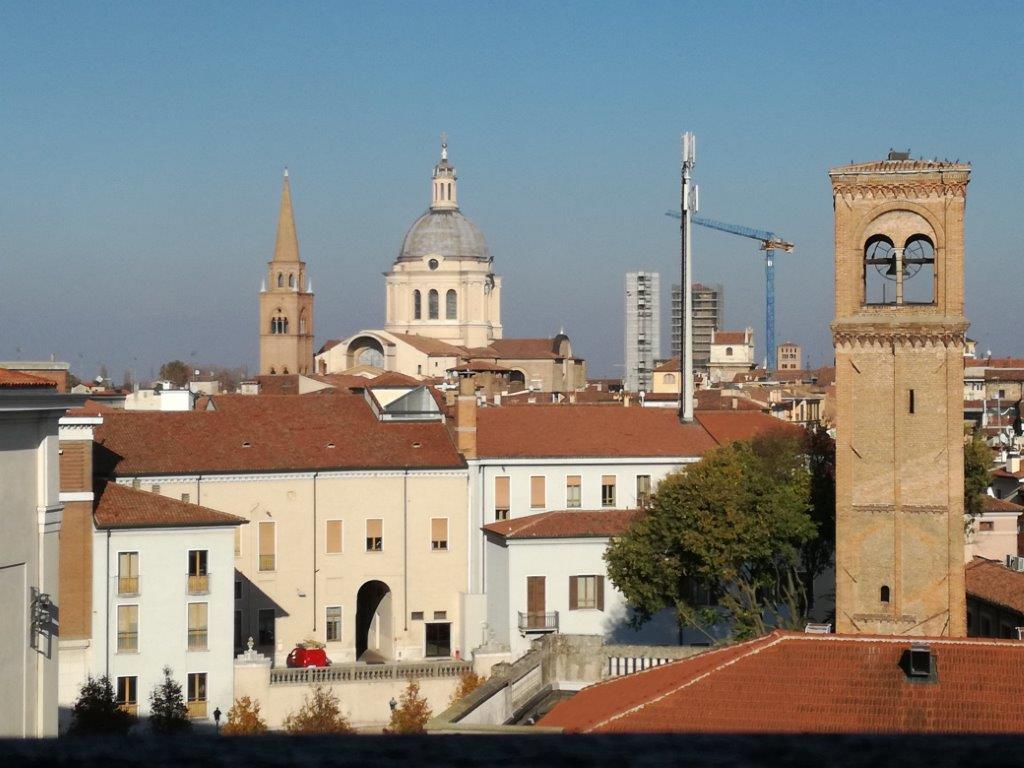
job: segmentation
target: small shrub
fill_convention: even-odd
[[[486,681],[486,677],[478,674],[473,669],[468,669],[460,675],[459,682],[450,700],[450,705],[454,704],[467,696]]]
[[[432,716],[432,711],[428,706],[426,699],[420,695],[420,687],[418,681],[410,679],[406,688],[402,694],[398,704],[392,712],[390,723],[384,732],[390,734],[417,734],[425,732],[425,725]]]
[[[303,704],[297,712],[288,715],[284,723],[285,730],[291,734],[339,734],[354,733],[347,719],[341,712],[337,697],[332,690],[317,685],[312,688],[311,695],[304,698]]]
[[[180,733],[191,729],[191,724],[180,684],[171,678],[172,669],[166,665],[163,669],[164,681],[155,686],[150,696],[150,715],[149,722],[155,732],[165,734]]]
[[[95,734],[106,735],[126,733],[134,721],[132,716],[120,708],[117,702],[115,693],[108,676],[104,675],[98,678],[88,677],[73,708],[73,720],[69,732],[76,735]]]
[[[227,715],[227,721],[221,732],[226,735],[251,735],[264,733],[268,730],[266,723],[260,715],[260,704],[246,695],[235,700]]]

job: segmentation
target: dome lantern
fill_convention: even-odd
[[[435,165],[432,177],[432,200],[430,208],[434,211],[458,210],[456,185],[457,179],[455,167],[448,162],[447,136],[442,132],[441,139],[441,154],[439,162]]]

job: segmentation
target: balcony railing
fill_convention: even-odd
[[[259,571],[275,571],[276,557],[272,554],[267,555],[259,555]]]
[[[128,703],[122,702],[118,704],[120,710],[133,717],[138,717],[138,706],[137,702],[133,703]]]
[[[207,650],[208,634],[207,629],[188,629],[188,650],[192,651]]]
[[[139,577],[137,576],[133,577],[119,576],[117,580],[118,590],[118,595],[137,595],[139,592]]]
[[[117,651],[138,651],[138,631],[119,631],[117,637]]]
[[[518,612],[518,624],[520,632],[529,633],[554,632],[558,631],[558,611],[551,612]]]
[[[187,584],[188,594],[192,595],[205,594],[209,592],[209,574],[189,574]]]
[[[270,685],[309,685],[348,682],[391,681],[404,681],[410,678],[423,679],[457,678],[472,668],[472,662],[461,660],[446,660],[442,661],[407,662],[387,662],[383,664],[348,663],[335,664],[329,667],[289,668],[274,668],[270,670]]]
[[[207,717],[207,700],[191,700],[187,702],[188,716],[193,719],[203,719]]]

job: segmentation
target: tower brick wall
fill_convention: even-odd
[[[963,315],[963,219],[969,170],[968,165],[898,159],[831,170],[835,213],[835,317],[832,327],[836,358],[836,418],[837,632],[962,637],[966,632],[963,556],[963,353],[967,323]],[[880,277],[893,282],[885,301],[870,302],[866,282]],[[917,301],[901,299],[916,277]],[[883,263],[866,263],[866,251]],[[880,250],[872,251],[869,244],[881,240]],[[920,300],[920,291],[930,294],[931,301]]]

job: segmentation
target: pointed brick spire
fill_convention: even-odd
[[[299,250],[292,206],[288,171],[286,167],[284,173],[277,234],[273,262],[299,262]]]

